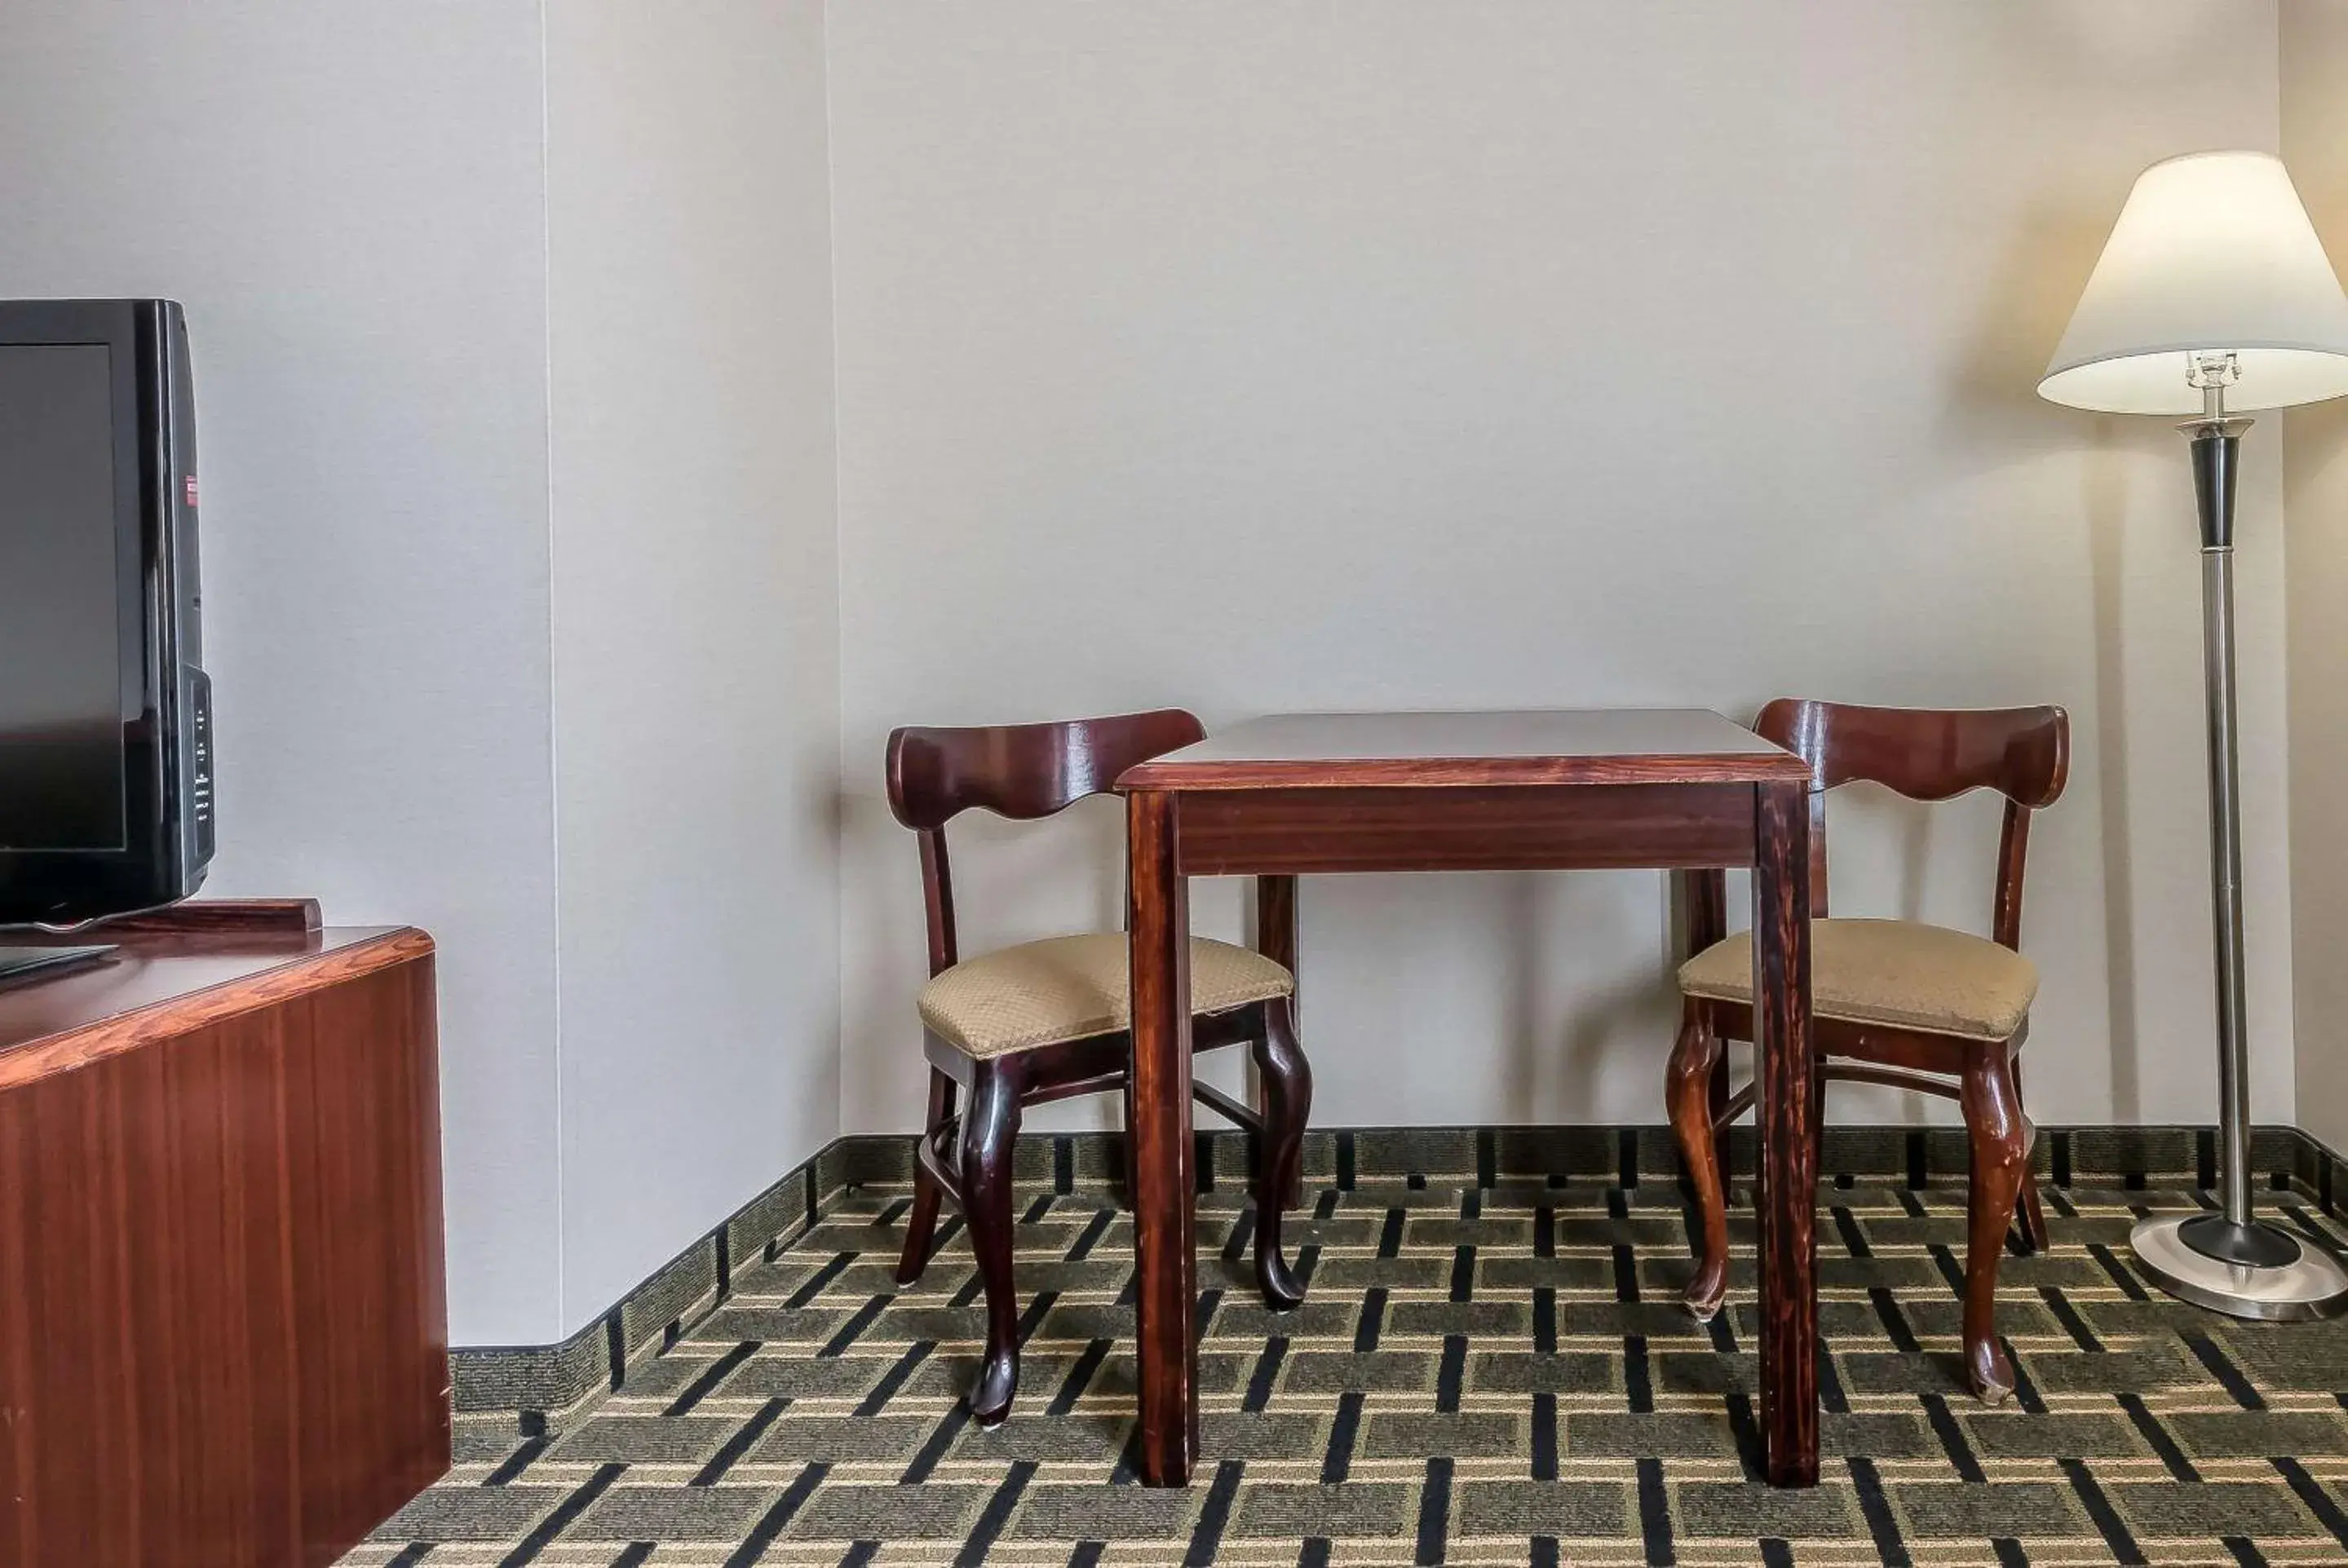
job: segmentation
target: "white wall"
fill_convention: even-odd
[[[1184,702],[1215,726],[1267,710],[1696,702],[1743,714],[1776,692],[1921,704],[2061,701],[2075,720],[2073,785],[2035,836],[2025,943],[2045,972],[2028,1071],[2033,1111],[2045,1121],[2208,1120],[2213,1102],[2196,549],[2183,444],[2159,422],[2095,419],[2040,403],[2032,389],[2136,171],[2189,148],[2277,146],[2277,36],[2271,6],[2126,3],[1966,6],[1357,3],[1108,7],[1036,0],[971,12],[891,3],[835,7],[829,45],[839,330],[844,723],[843,1121],[851,1131],[913,1125],[922,1074],[910,1005],[922,952],[912,845],[879,798],[880,748],[891,723],[1021,719]],[[1308,879],[1303,893],[1307,1034],[1322,1123],[1655,1120],[1671,1014],[1659,876]],[[2277,438],[2270,420],[2247,443],[2240,578],[2254,1072],[2261,1116],[2287,1120],[2292,1101]],[[1836,815],[1838,910],[1910,912],[1986,929],[1995,815],[1981,799],[1932,817],[1858,795]],[[982,825],[964,837],[963,939],[974,948],[1115,917],[1115,812],[1097,809],[1068,838]],[[1236,931],[1236,889],[1201,885],[1199,926]],[[1841,1115],[1909,1113],[1848,1091]]]
[[[2336,1149],[2348,1147],[2348,400],[2291,411],[2285,415],[2289,576],[2290,743],[2298,1122]],[[2348,8],[2311,0],[2286,0],[2281,10],[2282,151],[2336,268],[2348,261]]]
[[[207,652],[217,692],[221,849],[208,893],[315,894],[336,922],[416,922],[439,939],[451,1322],[461,1343],[551,1338],[558,1317],[552,826],[550,746],[544,271],[536,6],[436,0],[387,7],[257,0],[201,6],[14,0],[0,8],[0,297],[171,295],[188,307],[200,406]]]
[[[560,831],[563,1324],[582,1322],[836,1134],[838,651],[829,215],[821,6],[730,0],[649,7],[623,0],[568,0],[547,10],[552,395],[554,702]]]
[[[913,849],[878,799],[887,727],[1190,703],[1213,723],[1293,707],[1701,702],[1740,713],[1779,690],[1910,702],[2066,702],[2077,724],[2073,789],[2037,835],[2026,943],[2046,970],[2029,1079],[2044,1120],[2207,1120],[2211,1106],[2196,569],[2182,445],[2157,421],[2097,420],[2040,405],[2029,391],[2136,169],[2174,150],[2282,141],[2339,254],[2340,24],[2321,6],[2112,3],[1953,7],[1204,3],[1177,7],[841,5],[704,0],[646,15],[620,4],[15,3],[0,10],[0,295],[173,293],[191,308],[202,403],[210,643],[222,705],[223,892],[316,892],[338,920],[417,920],[441,938],[452,1327],[460,1344],[555,1339],[834,1132],[911,1126],[921,1100],[910,1000],[922,957]],[[1670,1007],[1656,876],[1322,879],[1305,887],[1307,1015],[1323,1122],[1653,1119]],[[2290,417],[2302,1114],[2340,1142],[2334,891],[2333,584],[2348,582],[2339,427]],[[2240,562],[2256,1088],[2262,1120],[2292,1117],[2279,419],[2249,438]],[[970,946],[1116,918],[1116,815],[1097,802],[1059,834],[978,824],[960,840]],[[1984,920],[1993,813],[1979,800],[1933,817],[1860,795],[1837,811],[1838,907]],[[1200,928],[1237,934],[1238,889],[1201,885]],[[1907,1113],[1853,1093],[1843,1114]]]
[[[0,8],[0,296],[169,294],[186,302],[194,340],[203,472],[208,653],[219,702],[222,850],[208,892],[316,894],[337,922],[414,921],[439,938],[451,1337],[458,1344],[547,1343],[575,1329],[836,1132],[838,641],[821,6],[708,0],[667,6],[427,0],[393,7],[248,0],[200,6],[15,0]]]

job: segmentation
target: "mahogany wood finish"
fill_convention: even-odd
[[[1810,1485],[1817,1479],[1816,1303],[1811,1208],[1816,1177],[1809,1003],[1807,764],[1716,714],[1670,710],[1567,712],[1292,715],[1260,720],[1128,770],[1117,786],[1128,794],[1134,1009],[1133,1074],[1128,1089],[1137,1254],[1141,1476],[1149,1484],[1183,1484],[1199,1455],[1190,1118],[1186,877],[1195,874],[1259,875],[1259,942],[1268,953],[1294,955],[1294,875],[1319,871],[1754,866],[1763,1012],[1765,1300],[1763,1422],[1768,1479],[1779,1484]],[[1691,918],[1723,923],[1718,893]]]
[[[1017,821],[1047,817],[1090,795],[1108,791],[1121,773],[1154,756],[1198,743],[1206,733],[1197,718],[1182,710],[1160,710],[1125,715],[1066,722],[992,726],[899,728],[889,739],[886,764],[891,810],[904,825],[922,831],[938,830],[964,809],[982,808]]]
[[[448,1468],[449,1447],[432,943],[417,930],[266,928],[200,907],[180,930],[109,928],[124,950],[107,965],[0,991],[0,1561],[27,1568],[305,1568],[332,1562]]]
[[[1982,787],[2006,796],[1992,920],[1993,940],[2018,949],[2024,863],[2031,814],[2059,799],[2067,775],[2068,717],[2057,707],[1963,711],[1899,710],[1780,699],[1761,711],[1755,730],[1803,757],[1812,774],[1801,812],[1806,824],[1808,917],[1824,917],[1828,910],[1823,805],[1825,792],[1849,781],[1870,781],[1918,800],[1940,801]],[[2008,1040],[1990,1041],[1829,1019],[1815,1020],[1818,1089],[1830,1080],[1877,1082],[1960,1100],[1972,1146],[1963,1348],[1969,1380],[1979,1398],[1994,1404],[2013,1392],[2013,1374],[1993,1328],[1996,1269],[2017,1206],[2024,1242],[2034,1249],[2047,1245],[2044,1215],[2027,1160],[2033,1133],[2021,1107],[2018,1052],[2028,1025]],[[1699,1211],[1697,1264],[1684,1299],[1699,1318],[1716,1313],[1725,1293],[1727,1252],[1723,1153],[1727,1125],[1751,1103],[1784,1114],[1764,1071],[1756,1092],[1728,1094],[1725,1040],[1754,1039],[1754,1009],[1689,997],[1666,1075],[1666,1101]],[[1716,916],[1725,897],[1722,874],[1708,870],[1688,877],[1690,952],[1701,951],[1726,934]]]
[[[1680,877],[1688,951],[1703,951],[1727,935],[1725,876]],[[1715,1140],[1713,1156],[1720,1171],[1726,1171],[1729,1143],[1727,1123],[1731,1096],[1728,1066],[1725,1051],[1715,1057],[1706,1088],[1706,1096],[1719,1132]]]
[[[980,1061],[931,1034],[924,1039],[930,1071],[929,1102],[898,1280],[910,1285],[925,1267],[942,1201],[950,1197],[963,1213],[987,1300],[988,1328],[983,1365],[968,1403],[982,1427],[1005,1419],[1017,1387],[1019,1317],[1013,1272],[1012,1157],[1025,1107],[1076,1094],[1128,1088],[1133,1057],[1130,1035],[1121,1030]],[[1114,717],[1011,726],[900,729],[889,740],[885,769],[892,812],[920,835],[932,975],[960,961],[944,826],[964,809],[983,808],[1014,819],[1041,819],[1110,787],[1121,771],[1202,738],[1203,727],[1187,712],[1167,710]],[[1259,1287],[1276,1311],[1299,1305],[1303,1290],[1282,1256],[1282,1209],[1295,1201],[1311,1091],[1310,1070],[1294,1036],[1291,999],[1277,999],[1197,1020],[1195,1049],[1249,1044],[1265,1100],[1260,1112],[1189,1079],[1189,1038],[1184,1042],[1182,1135],[1187,1149],[1190,1092],[1250,1132],[1257,1147],[1255,1263]],[[1277,945],[1282,894],[1273,889],[1265,940]],[[1129,1121],[1137,1145],[1155,1133]],[[1293,949],[1292,883],[1287,948]]]
[[[1254,927],[1256,949],[1288,970],[1297,985],[1289,1001],[1288,1020],[1292,1034],[1303,989],[1298,957],[1298,913],[1296,878],[1288,875],[1258,876]],[[1292,1162],[1292,1177],[1281,1190],[1283,1207],[1303,1207],[1302,1157],[1302,1134],[1305,1119],[1300,1112],[1292,1120],[1298,1134],[1293,1151],[1282,1151]]]
[[[1261,718],[1128,769],[1117,782],[1123,789],[1179,788],[1182,792],[1364,786],[1532,785],[1723,782],[1750,784],[1756,776],[1787,777],[1785,750],[1708,711],[1623,709],[1502,712],[1361,712],[1278,715]]]
[[[1128,800],[1133,1058],[1127,1092],[1129,1200],[1135,1217],[1140,1469],[1145,1482],[1179,1484],[1200,1450],[1195,1270],[1194,1158],[1189,1088],[1191,1054],[1187,886],[1177,869],[1177,796],[1163,790],[1132,794]]]
[[[1237,872],[1283,874],[1391,871],[1708,866],[1750,856],[1751,784],[1694,783],[1647,785],[1592,783],[1563,796],[1556,785],[1454,785],[1416,794],[1384,786],[1216,789],[1184,798],[1179,870],[1189,876]]]
[[[244,898],[239,899],[193,900],[107,918],[76,934],[108,938],[128,934],[191,935],[207,933],[227,935],[274,933],[299,934],[323,928],[323,914],[318,900],[306,898]]]
[[[1756,788],[1756,842],[1753,876],[1755,1031],[1759,1138],[1760,1397],[1773,1481],[1815,1484],[1819,1431],[1816,1378],[1815,1214],[1818,1115],[1808,957],[1810,824],[1802,786],[1779,781]]]
[[[1257,950],[1289,970],[1292,977],[1298,975],[1298,915],[1296,880],[1292,875],[1266,875],[1258,876],[1255,926]]]
[[[347,928],[324,940],[316,932],[302,938],[154,937],[124,941],[119,951],[99,966],[0,989],[0,1091],[157,1044],[346,979],[356,979],[386,961],[384,946],[357,950],[355,937],[379,935],[366,928]],[[393,932],[381,938],[405,958],[431,952],[430,940],[420,932]]]

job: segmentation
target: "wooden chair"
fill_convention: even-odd
[[[2056,706],[1990,711],[1904,711],[1780,699],[1764,709],[1753,727],[1763,736],[1802,755],[1811,765],[1812,986],[1820,1091],[1828,1079],[1882,1083],[1959,1099],[1970,1137],[1969,1236],[1962,1337],[1967,1376],[1976,1396],[1993,1405],[2013,1391],[2013,1373],[1993,1330],[1997,1264],[2019,1201],[2024,1239],[2034,1250],[2047,1245],[2044,1224],[2028,1160],[2034,1132],[2021,1107],[2018,1061],[2038,975],[2018,950],[2025,852],[2032,812],[2054,803],[2065,784],[2068,717]],[[1938,802],[1984,786],[2006,796],[1991,939],[1915,922],[1828,918],[1823,793],[1851,780],[1871,781],[1912,799]],[[1698,1265],[1684,1300],[1698,1318],[1709,1319],[1725,1296],[1728,1245],[1722,1176],[1726,1126],[1753,1103],[1752,1085],[1729,1094],[1724,1040],[1751,1040],[1752,956],[1748,935],[1725,936],[1725,874],[1688,873],[1692,957],[1678,972],[1685,1009],[1665,1085],[1675,1136],[1695,1192],[1701,1222]]]
[[[961,958],[943,826],[961,811],[980,806],[1012,819],[1041,819],[1109,787],[1132,765],[1204,738],[1199,720],[1178,710],[1063,723],[966,728],[899,728],[887,743],[887,789],[895,817],[920,835],[932,978],[920,995],[931,1091],[898,1281],[910,1285],[924,1268],[942,1197],[952,1197],[964,1216],[983,1285],[988,1323],[983,1370],[967,1402],[982,1427],[1006,1416],[1017,1384],[1017,1311],[1013,1277],[1013,1149],[1025,1106],[1128,1085],[1130,1058],[1129,955],[1121,932],[1056,938]],[[1281,1255],[1282,1213],[1300,1183],[1302,1142],[1311,1102],[1311,1073],[1292,1031],[1293,975],[1270,956],[1197,938],[1189,953],[1196,1051],[1248,1042],[1260,1074],[1265,1103],[1259,1112],[1201,1082],[1194,1096],[1254,1136],[1255,1277],[1274,1310],[1298,1306],[1303,1291]],[[1283,911],[1292,908],[1290,879],[1274,878],[1262,890]],[[956,1114],[957,1092],[968,1095],[968,1109]]]

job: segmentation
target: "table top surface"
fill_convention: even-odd
[[[293,934],[120,935],[98,927],[78,936],[12,933],[0,938],[0,945],[115,945],[117,952],[91,967],[27,976],[0,989],[0,1090],[130,1041],[144,1030],[301,990],[314,982],[312,972],[336,973],[338,961],[368,961],[357,951],[404,936],[428,952],[428,938],[404,927],[334,927]]]
[[[1491,784],[1748,783],[1807,781],[1810,771],[1802,760],[1715,712],[1692,709],[1588,709],[1282,714],[1252,719],[1129,770],[1117,782],[1125,789],[1195,789]]]

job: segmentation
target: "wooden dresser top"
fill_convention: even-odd
[[[281,933],[118,931],[101,926],[81,935],[0,937],[5,945],[117,945],[120,950],[95,965],[0,986],[0,1091],[262,1006],[433,952],[430,938],[411,927],[331,927]]]

